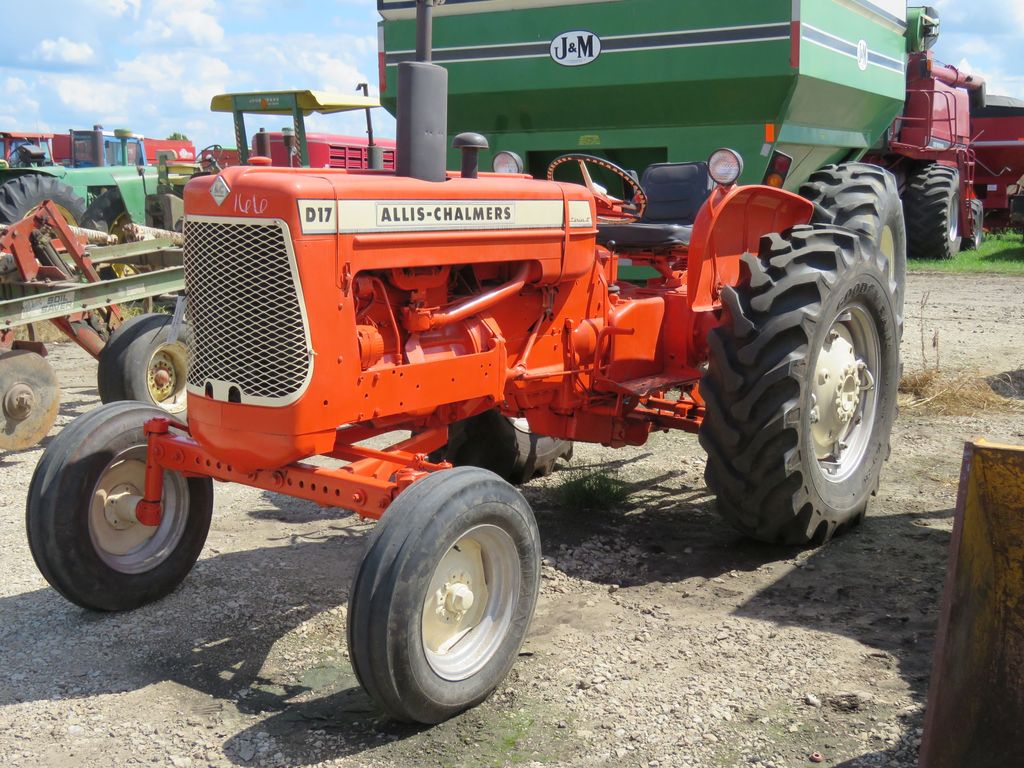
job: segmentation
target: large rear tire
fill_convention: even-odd
[[[815,225],[763,237],[759,255],[744,254],[739,285],[722,289],[727,321],[709,334],[709,365],[699,387],[707,408],[698,438],[709,455],[705,475],[722,515],[742,533],[764,542],[796,545],[824,541],[864,516],[870,496],[877,491],[882,464],[889,455],[889,441],[896,410],[901,328],[892,302],[895,289],[882,254],[862,247],[862,239],[853,231]]]
[[[881,167],[865,163],[846,163],[827,166],[814,173],[800,189],[800,195],[819,205],[821,210],[816,210],[812,223],[828,224],[853,230],[862,235],[870,246],[881,251],[887,260],[889,277],[896,287],[896,311],[902,318],[905,294],[907,249],[907,237],[903,206],[895,176]]]
[[[960,251],[962,239],[959,225],[960,193],[959,173],[955,169],[931,163],[920,168],[908,177],[904,198],[904,208],[908,239],[908,256],[913,259],[952,259]]]
[[[441,722],[485,700],[501,682],[514,664],[532,618],[538,594],[540,570],[540,540],[531,508],[517,490],[487,470],[467,467],[437,472],[422,478],[397,497],[375,528],[352,587],[348,615],[348,646],[353,668],[364,689],[388,714],[399,720],[431,724]]]
[[[561,458],[569,459],[572,455],[572,442],[534,434],[530,431],[525,419],[509,419],[497,411],[488,411],[449,426],[449,444],[431,454],[431,461],[448,461],[457,466],[472,466],[487,469],[512,484],[522,484],[537,476],[544,476],[552,471],[557,460]]]
[[[50,200],[56,204],[70,224],[77,225],[82,221],[85,214],[85,202],[71,187],[53,176],[36,173],[17,175],[0,185],[0,224],[10,224],[22,220],[46,200]]]
[[[47,446],[31,480],[27,498],[26,519],[29,546],[37,566],[50,584],[67,599],[90,610],[117,611],[136,608],[161,598],[173,591],[190,572],[204,545],[211,520],[213,498],[212,479],[164,472],[163,517],[159,526],[144,526],[134,518],[134,501],[143,494],[147,440],[142,427],[148,419],[165,415],[161,410],[140,403],[124,402],[101,406],[80,417],[57,434]]]

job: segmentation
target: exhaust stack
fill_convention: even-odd
[[[441,182],[446,180],[446,156],[448,74],[445,68],[431,64],[432,12],[436,0],[417,0],[417,41],[416,62],[399,62],[398,69],[397,146],[396,174],[433,182]]]

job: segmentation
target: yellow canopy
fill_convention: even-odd
[[[291,115],[296,105],[305,116],[313,113],[328,114],[379,107],[379,99],[360,95],[303,90],[301,91],[280,91],[222,94],[213,97],[211,101],[211,110],[215,112],[232,112],[237,109],[246,112],[285,115]]]

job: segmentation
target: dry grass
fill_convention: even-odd
[[[971,415],[981,411],[1024,412],[1024,379],[1007,374],[987,379],[971,372],[963,371],[950,372],[934,368],[926,368],[905,374],[899,386],[901,408],[916,409],[942,415]]]

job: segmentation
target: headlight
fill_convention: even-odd
[[[736,183],[743,171],[743,160],[738,153],[730,149],[721,149],[713,153],[708,162],[710,177],[718,184],[724,186],[731,186]]]
[[[522,174],[524,171],[524,163],[521,157],[516,153],[509,151],[502,151],[495,154],[492,164],[492,168],[495,173],[508,174]]]

